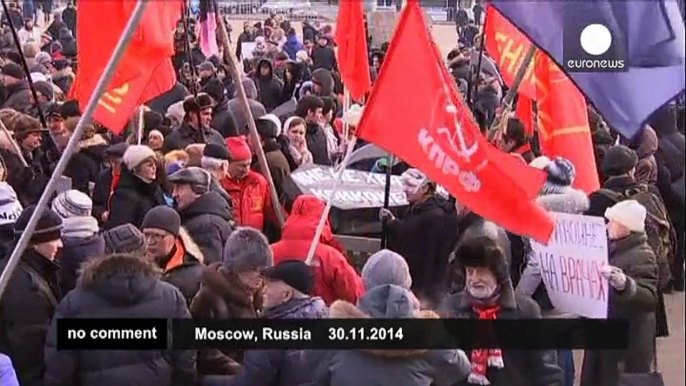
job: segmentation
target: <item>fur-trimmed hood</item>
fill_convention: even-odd
[[[77,285],[80,288],[91,290],[114,304],[127,305],[135,303],[151,290],[162,274],[162,270],[151,260],[146,259],[142,254],[117,254],[94,258],[83,263]]]
[[[198,262],[203,263],[204,261],[204,256],[201,249],[193,239],[188,231],[185,227],[181,227],[179,231],[179,238],[183,244],[187,254],[193,256]]]
[[[356,306],[346,301],[340,300],[335,301],[330,307],[329,318],[336,319],[400,318],[405,319],[438,319],[439,315],[430,310],[420,310],[417,298],[409,291],[401,287],[389,284],[376,287],[365,293],[358,301],[358,305]],[[404,357],[424,354],[429,350],[423,349],[409,349],[399,350],[362,350],[374,355],[386,357]]]
[[[535,201],[546,210],[552,212],[572,214],[581,214],[588,210],[590,203],[588,196],[583,191],[571,188],[563,193],[557,194],[551,194],[540,196]]]

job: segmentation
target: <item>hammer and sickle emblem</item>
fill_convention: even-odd
[[[104,107],[108,111],[113,114],[116,113],[116,106],[121,105],[123,101],[123,97],[125,97],[129,91],[129,85],[130,84],[126,83],[120,87],[116,88],[111,91],[106,91],[98,102],[100,106]]]

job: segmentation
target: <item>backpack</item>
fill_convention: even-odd
[[[655,253],[658,270],[659,289],[663,289],[667,287],[671,279],[671,264],[676,252],[676,233],[671,222],[666,208],[661,198],[650,191],[646,185],[641,185],[626,190],[623,192],[617,192],[607,189],[600,189],[601,193],[616,203],[627,200],[635,200],[645,207],[647,212],[645,227],[648,243]]]

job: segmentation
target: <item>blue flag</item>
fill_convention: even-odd
[[[488,2],[544,51],[565,71],[596,108],[609,125],[626,137],[631,138],[640,131],[651,114],[663,105],[677,96],[686,87],[684,23],[678,4],[675,0],[629,1],[605,0],[567,1],[527,1],[493,0]]]

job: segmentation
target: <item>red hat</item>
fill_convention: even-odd
[[[250,148],[244,136],[240,136],[238,137],[230,137],[226,138],[226,142],[228,149],[231,154],[231,161],[239,161],[252,159],[252,153]]]

